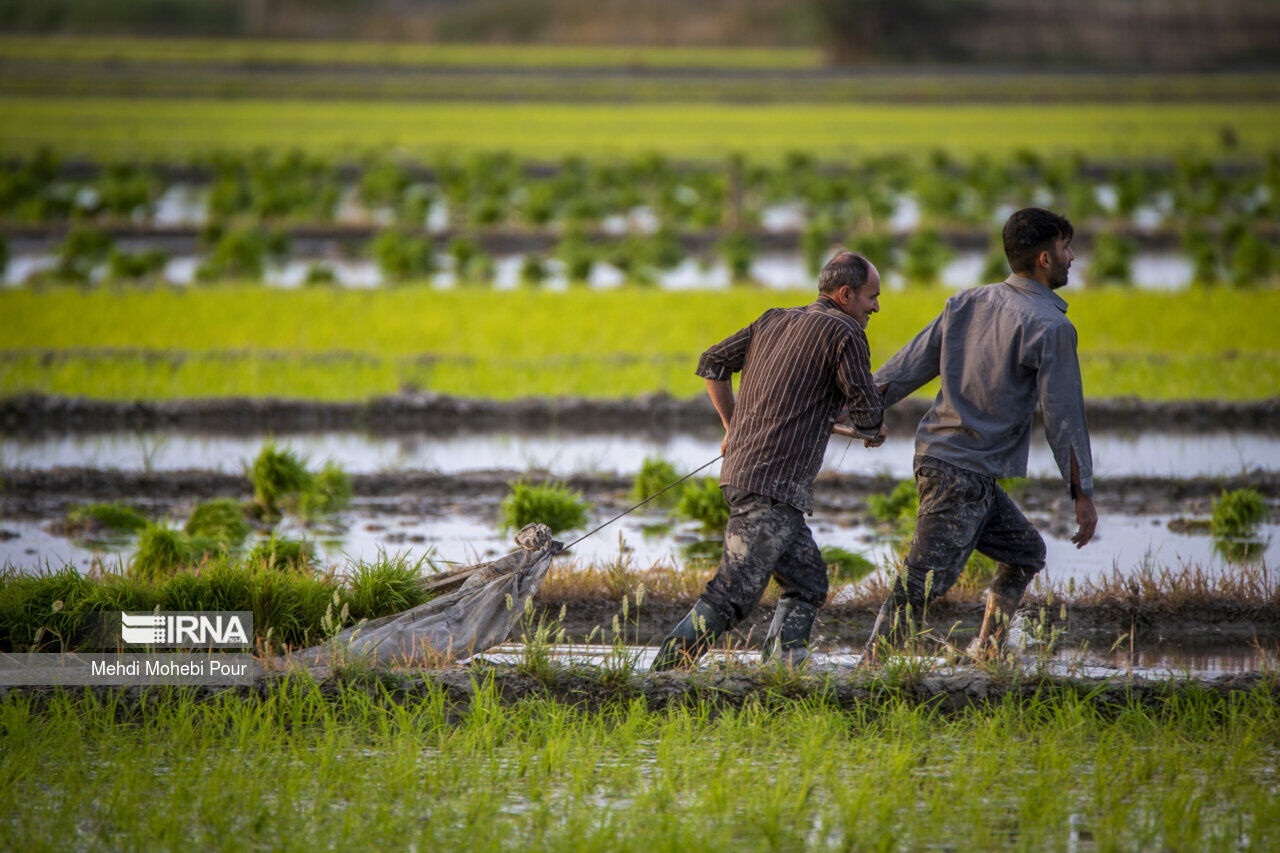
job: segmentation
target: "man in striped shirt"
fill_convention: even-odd
[[[708,393],[726,429],[720,485],[730,510],[721,565],[688,615],[663,642],[652,669],[661,671],[695,659],[755,607],[772,576],[784,590],[765,642],[764,660],[776,653],[795,665],[807,658],[809,637],[818,608],[824,603],[828,585],[826,565],[803,516],[813,510],[813,487],[833,425],[846,418],[868,436],[867,446],[880,446],[886,437],[881,396],[873,385],[865,327],[871,315],[879,310],[880,278],[877,270],[861,255],[843,251],[830,260],[819,275],[819,299],[808,306],[768,310],[754,322],[703,353],[696,372],[706,380]],[[731,376],[742,372],[738,400],[734,399]]]

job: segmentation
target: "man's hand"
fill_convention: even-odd
[[[1096,529],[1098,518],[1092,499],[1083,495],[1077,494],[1075,501],[1075,508],[1078,530],[1071,538],[1077,549],[1081,548],[1090,541],[1094,534]]]
[[[886,441],[888,434],[886,425],[882,423],[874,439],[867,439],[863,441],[866,448],[875,448],[880,446]]]
[[[721,452],[721,457],[726,453],[726,449],[728,437],[726,433],[725,437],[722,441],[720,448]]]

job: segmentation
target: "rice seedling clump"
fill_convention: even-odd
[[[249,553],[246,560],[251,564],[257,564],[273,570],[295,572],[309,570],[315,566],[317,559],[314,547],[304,540],[297,540],[273,534],[268,540],[257,545]]]
[[[299,513],[303,518],[311,519],[335,513],[347,507],[350,503],[353,493],[350,478],[342,468],[335,463],[329,462],[314,476],[310,484],[301,493],[298,500]]]
[[[1267,513],[1264,499],[1258,491],[1251,489],[1241,489],[1223,493],[1214,500],[1211,524],[1211,532],[1215,537],[1228,538],[1240,538],[1254,535],[1259,524],[1265,520]]]
[[[518,530],[530,523],[541,523],[546,525],[555,533],[583,526],[587,521],[589,506],[579,493],[558,482],[538,484],[515,482],[510,484],[508,493],[499,506],[499,527],[505,531]]]
[[[703,527],[709,530],[723,529],[727,523],[729,515],[729,509],[717,482],[711,478],[702,478],[686,484],[676,505],[676,512],[682,516],[701,523]]]
[[[130,564],[130,571],[137,577],[153,580],[174,575],[181,570],[197,565],[211,556],[223,550],[222,544],[212,538],[201,535],[192,536],[165,526],[152,524],[145,528],[139,536],[138,546]]]
[[[672,463],[659,457],[646,457],[634,480],[631,495],[635,501],[641,501],[656,494],[677,480],[680,476]],[[650,502],[649,506],[673,508],[681,495],[679,489],[670,489]]]
[[[184,529],[190,535],[207,537],[219,542],[234,546],[242,544],[250,530],[250,526],[243,513],[239,503],[234,500],[224,498],[204,502],[196,506]]]
[[[88,535],[105,532],[128,533],[139,531],[147,526],[148,520],[140,513],[131,507],[116,503],[99,503],[74,508],[67,513],[63,527],[69,534]]]
[[[302,460],[292,451],[286,448],[278,448],[273,442],[267,441],[252,464],[250,475],[254,488],[255,499],[264,512],[271,516],[279,516],[281,512],[280,505],[283,500],[298,496],[312,485],[313,478]]]

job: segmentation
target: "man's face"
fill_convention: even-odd
[[[875,267],[871,266],[869,270],[867,282],[857,290],[846,287],[840,289],[837,293],[837,301],[844,312],[854,319],[865,329],[870,319],[870,315],[879,311],[880,277]]]
[[[1066,285],[1068,280],[1068,270],[1074,258],[1074,254],[1067,239],[1060,237],[1055,241],[1053,251],[1049,253],[1050,257],[1050,262],[1047,276],[1050,289],[1057,289]]]

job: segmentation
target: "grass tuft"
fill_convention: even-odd
[[[201,503],[196,506],[184,528],[187,534],[194,536],[203,536],[231,546],[238,546],[243,543],[250,531],[250,526],[243,513],[239,503],[232,499],[222,498]]]
[[[69,534],[82,535],[93,535],[106,531],[120,533],[132,533],[147,527],[148,521],[141,513],[131,507],[116,503],[99,503],[75,508],[68,512],[65,519],[64,528]]]
[[[702,478],[687,483],[681,493],[675,508],[677,513],[682,516],[701,523],[708,530],[721,530],[726,526],[729,516],[729,508],[717,482],[711,478]]]
[[[252,465],[249,474],[254,487],[255,499],[268,515],[279,516],[281,512],[280,504],[286,499],[295,498],[312,486],[313,478],[302,460],[290,449],[277,447],[274,442],[266,441]]]
[[[587,521],[589,505],[578,492],[572,490],[562,483],[532,484],[518,481],[510,484],[508,494],[502,501],[499,508],[499,526],[505,531],[518,530],[530,523],[544,523],[555,533],[583,526]]]
[[[635,501],[641,501],[655,494],[675,482],[680,476],[672,463],[660,457],[646,457],[634,480],[631,495]],[[649,506],[672,508],[677,502],[681,492],[677,489],[672,489],[650,502]]]
[[[145,528],[139,536],[138,546],[130,564],[130,570],[136,577],[153,580],[171,576],[182,570],[196,565],[222,550],[221,543],[204,535],[192,536],[162,525],[152,524]]]

